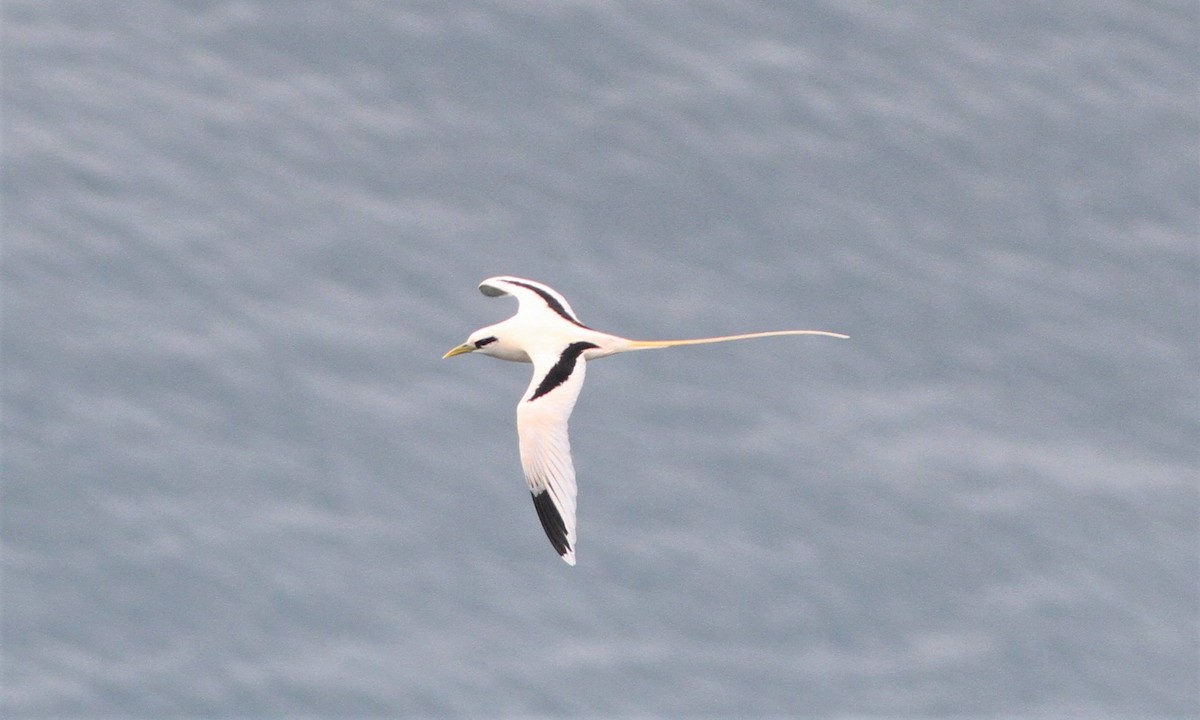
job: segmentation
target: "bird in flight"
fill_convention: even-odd
[[[784,330],[685,340],[637,341],[597,331],[583,324],[562,294],[542,283],[510,276],[498,276],[483,280],[478,289],[488,297],[510,295],[518,299],[518,311],[511,318],[472,332],[466,342],[448,351],[442,359],[468,353],[478,353],[504,360],[533,363],[533,378],[517,406],[517,425],[521,463],[538,517],[555,551],[570,565],[575,565],[577,489],[568,436],[568,421],[583,384],[587,361],[623,352],[786,335],[821,335],[847,339],[844,334],[815,330]]]

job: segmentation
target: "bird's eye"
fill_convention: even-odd
[[[497,341],[497,338],[493,336],[491,336],[475,341],[474,345],[477,349],[485,346],[489,344]]]

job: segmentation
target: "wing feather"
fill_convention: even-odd
[[[591,343],[573,343],[557,355],[549,353],[533,357],[534,373],[530,384],[517,409],[517,420],[520,456],[525,477],[541,522],[553,547],[568,564],[575,565],[577,490],[568,434],[568,421],[582,387],[586,372],[586,364],[582,353]]]
[[[511,295],[517,298],[519,305],[519,312],[549,312],[577,326],[585,328],[563,295],[545,284],[531,280],[509,276],[496,276],[482,281],[478,289],[487,296]]]

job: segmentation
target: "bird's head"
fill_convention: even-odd
[[[505,321],[479,329],[470,334],[466,342],[453,348],[444,355],[443,359],[467,353],[476,353],[507,361],[524,362],[531,361],[520,338],[523,337],[521,325],[511,318]]]
[[[492,354],[489,350],[489,346],[494,345],[499,339],[486,328],[472,333],[469,337],[466,342],[448,351],[443,357],[443,359],[449,358],[457,355],[474,352],[480,352],[484,354]]]

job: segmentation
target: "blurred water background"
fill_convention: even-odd
[[[3,316],[2,676],[4,717],[699,717],[822,716],[1197,717],[1198,700],[1200,352],[1198,5],[1193,2],[696,2],[355,2],[6,0],[2,20]],[[853,339],[789,338],[625,356],[593,363],[572,426],[580,489],[578,568],[561,563],[542,534],[519,471],[513,413],[530,367],[440,354],[516,308],[474,289],[494,273],[536,278],[562,291],[588,325],[637,338],[671,338],[790,327],[842,330]]]

